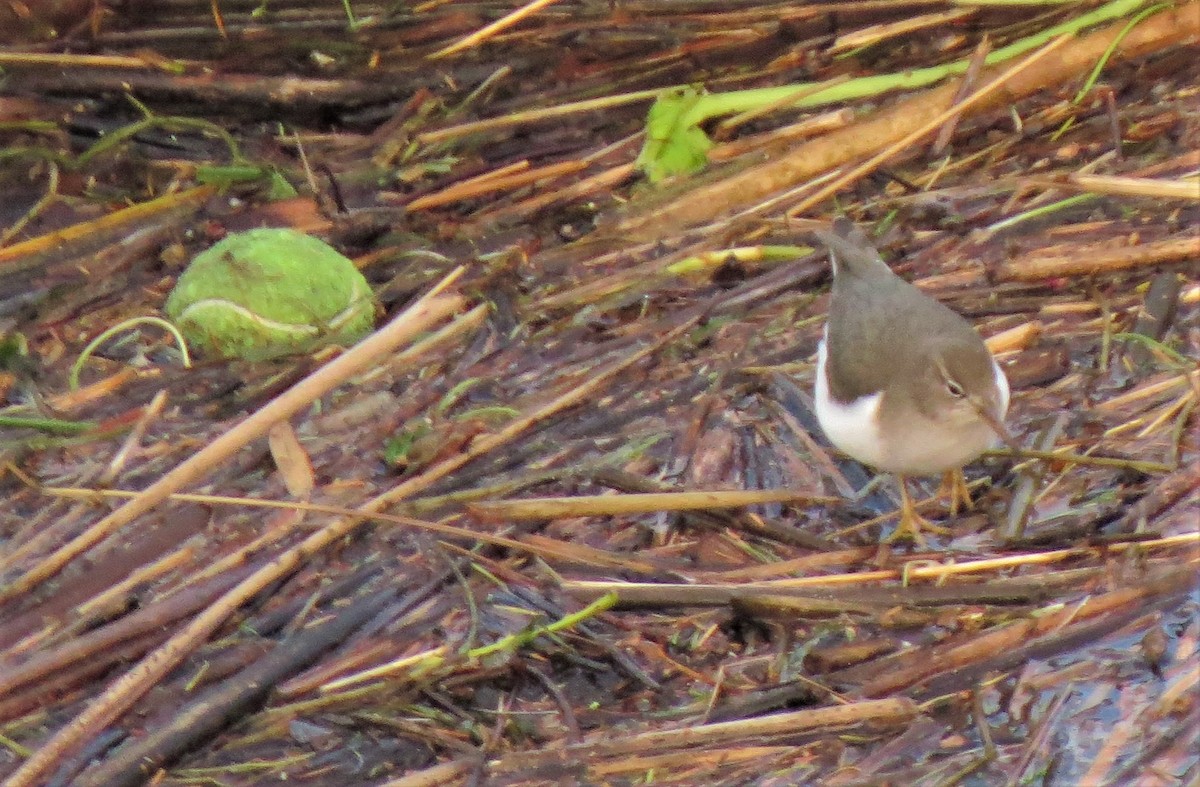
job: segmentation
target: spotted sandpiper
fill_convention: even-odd
[[[942,475],[951,495],[952,513],[960,502],[971,503],[960,469],[1001,439],[1012,442],[1003,425],[1009,401],[1009,386],[1005,375],[972,325],[959,315],[894,274],[859,227],[843,217],[835,220],[831,229],[814,232],[829,248],[833,267],[833,287],[824,337],[819,348],[815,387],[816,413],[821,427],[834,446],[860,462],[897,476],[901,494],[900,522],[888,540],[907,538],[923,544],[922,529],[945,533],[918,514],[906,487],[906,476]]]

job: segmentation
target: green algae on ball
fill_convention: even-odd
[[[295,230],[266,228],[231,234],[197,256],[179,278],[164,307],[167,314],[194,348],[228,358],[259,360],[312,350],[329,344],[351,344],[371,331],[374,321],[374,305],[369,284],[351,261],[326,243]]]

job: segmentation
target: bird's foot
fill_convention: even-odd
[[[950,516],[957,516],[960,509],[966,511],[973,510],[974,505],[969,488],[961,469],[955,469],[944,472],[937,494],[938,499],[946,495],[950,500]]]
[[[908,493],[904,477],[898,477],[901,494],[901,501],[900,518],[894,531],[884,539],[884,543],[892,543],[904,540],[910,540],[922,548],[926,546],[924,533],[929,532],[942,535],[950,534],[951,530],[935,524],[918,513],[914,503]]]
[[[924,548],[927,544],[924,533],[932,533],[942,535],[950,534],[950,530],[934,523],[913,510],[906,513],[902,509],[900,519],[894,531],[883,540],[889,544],[907,540],[914,542],[918,546]]]

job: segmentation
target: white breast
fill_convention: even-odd
[[[815,390],[815,407],[818,421],[827,438],[838,449],[859,461],[880,468],[884,445],[878,426],[877,418],[882,394],[876,393],[845,404],[836,401],[830,393],[826,368],[827,358],[826,343],[824,339],[819,343]]]
[[[993,357],[992,362],[993,366],[995,383],[1000,393],[1000,400],[1001,404],[1000,408],[999,419],[1003,421],[1007,413],[1010,400],[1010,385],[1004,372],[996,360]]]
[[[848,404],[838,402],[832,396],[828,385],[826,341],[819,344],[815,386],[816,414],[825,435],[834,446],[851,457],[878,470],[913,476],[937,475],[970,462],[999,441],[998,435],[982,421],[949,429],[916,414],[885,440],[879,429],[878,418],[882,394],[878,393],[860,398]],[[1000,392],[1001,420],[1007,411],[1010,393],[1006,375],[993,360],[996,384]]]

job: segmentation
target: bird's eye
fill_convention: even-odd
[[[965,392],[962,386],[956,381],[952,379],[946,379],[946,387],[951,396],[957,398],[961,398],[965,397]]]

